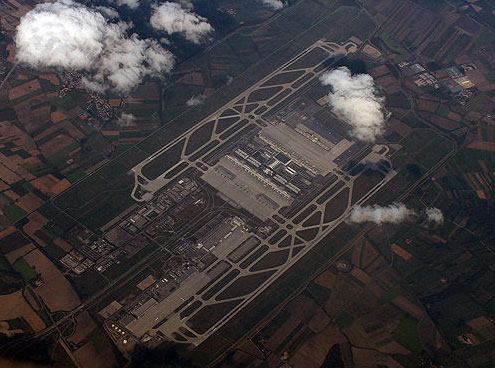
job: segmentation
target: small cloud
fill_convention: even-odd
[[[186,39],[194,43],[200,43],[200,41],[213,31],[213,27],[207,22],[206,18],[200,16],[193,12],[186,6],[176,3],[166,2],[156,7],[150,19],[150,23],[154,29],[165,31],[167,34],[179,33],[183,34]]]
[[[324,74],[319,78],[323,85],[327,85],[332,87],[332,91],[328,95],[329,104],[331,108],[335,113],[344,117],[351,126],[353,136],[360,140],[368,142],[374,142],[376,138],[384,133],[385,127],[385,119],[383,111],[383,106],[384,98],[379,96],[373,79],[369,74],[360,74],[352,75],[349,69],[345,67],[340,67]]]
[[[232,77],[234,76],[227,76],[226,81],[225,85],[226,84],[228,86],[232,84],[234,78]]]
[[[112,3],[114,3],[119,6],[127,6],[131,9],[135,9],[139,7],[140,3],[139,4],[139,0],[111,0]]]
[[[437,208],[427,208],[425,212],[427,219],[430,222],[435,222],[439,224],[443,224],[444,222],[444,216],[441,210]]]
[[[129,113],[125,113],[123,112],[118,120],[118,124],[121,126],[130,126],[135,124],[136,118],[133,114]]]
[[[403,203],[394,203],[394,204],[384,207],[376,205],[372,206],[357,206],[352,210],[347,222],[352,223],[360,223],[371,222],[376,224],[391,223],[397,224],[408,220],[415,215],[415,211],[408,209]]]
[[[418,217],[422,215],[412,209],[407,208],[403,203],[394,203],[388,206],[381,206],[377,205],[369,206],[357,206],[353,208],[347,221],[350,223],[364,223],[369,222],[377,224],[381,224],[388,223],[397,224],[408,221],[416,221]],[[439,224],[443,224],[444,217],[441,211],[437,208],[427,208],[423,214],[428,222],[435,222]]]
[[[206,98],[207,97],[203,94],[199,95],[193,96],[185,103],[189,106],[195,106],[203,104]]]
[[[281,0],[262,0],[263,4],[276,10],[279,10],[286,6],[286,2]]]
[[[105,16],[110,19],[120,19],[120,17],[118,13],[115,9],[107,7],[102,6],[98,6],[94,8],[96,9],[102,13]]]

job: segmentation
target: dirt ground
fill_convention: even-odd
[[[76,329],[73,335],[68,338],[68,340],[76,345],[82,342],[96,327],[95,323],[91,317],[88,312],[84,311],[83,313],[79,314],[76,318]]]
[[[25,225],[24,224],[23,229],[26,233],[28,235],[35,240],[40,244],[43,246],[46,246],[46,243],[35,235],[35,232],[43,227],[48,221],[47,219],[37,212],[34,212],[28,216],[28,218],[29,222]]]
[[[291,366],[295,368],[320,368],[330,349],[336,344],[346,342],[345,338],[339,331],[337,327],[331,325],[326,327],[324,331],[308,340],[297,352],[290,361]]]
[[[42,200],[32,192],[29,192],[29,193],[23,196],[18,200],[17,205],[28,213],[33,211],[40,207],[44,202],[43,200]]]
[[[102,351],[97,351],[97,350],[92,342],[88,342],[82,347],[74,352],[74,356],[79,364],[80,368],[110,368],[116,366],[116,362],[111,349],[106,349]]]
[[[395,305],[418,320],[422,320],[426,315],[426,312],[420,307],[416,305],[407,299],[403,296],[398,296],[391,302]]]
[[[62,274],[54,264],[42,253],[37,249],[24,256],[25,261],[32,266],[38,274],[39,272],[44,282],[41,286],[34,288],[39,297],[41,297],[47,306],[52,312],[61,310],[68,311],[73,309],[79,305],[80,301],[78,296],[67,279]]]
[[[57,238],[53,240],[53,243],[66,252],[70,252],[72,250],[72,246],[63,239],[61,238]]]
[[[17,249],[5,255],[5,256],[11,265],[12,264],[19,258],[23,256],[36,248],[33,243],[29,243]]]
[[[33,80],[18,86],[10,89],[9,92],[9,98],[11,101],[38,90],[42,87],[41,86],[39,80],[35,79],[36,80]]]
[[[72,138],[64,134],[60,134],[40,146],[39,148],[42,153],[45,157],[49,157],[60,151],[62,149],[69,146],[75,142]]]
[[[0,295],[0,320],[4,321],[21,317],[25,319],[26,321],[31,327],[35,332],[39,331],[46,327],[45,323],[41,319],[34,311],[27,302],[23,295],[21,289],[13,293],[5,295]]]
[[[374,351],[366,349],[361,349],[353,347],[352,349],[353,359],[355,363],[356,367],[367,368],[375,368],[377,365],[376,358],[376,354]]]

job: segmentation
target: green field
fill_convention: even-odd
[[[16,205],[12,203],[2,208],[2,210],[7,217],[10,221],[12,223],[14,223],[23,218],[27,213],[22,209]]]
[[[13,267],[23,278],[26,282],[28,282],[38,277],[38,275],[34,269],[22,258],[19,258],[14,262]]]
[[[392,36],[385,32],[381,32],[380,37],[381,41],[383,42],[387,49],[396,54],[393,58],[396,63],[400,62],[408,58],[409,54],[405,48],[403,47],[401,43],[392,37]]]
[[[392,337],[399,343],[405,347],[412,352],[416,354],[420,353],[423,349],[421,341],[418,334],[418,322],[414,319],[407,315],[402,315],[398,326],[392,333]]]

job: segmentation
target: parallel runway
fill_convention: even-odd
[[[260,244],[247,255],[244,259],[255,253],[257,248],[268,247],[267,251],[248,267],[242,268],[239,263],[229,262],[239,275],[219,289],[207,301],[201,297],[205,294],[195,295],[207,283],[203,272],[195,275],[163,302],[152,309],[142,322],[135,325],[134,331],[138,339],[148,330],[153,336],[159,332],[171,340],[199,345],[238,314],[241,310],[266,289],[286,271],[346,219],[353,207],[363,203],[392,179],[397,173],[391,169],[381,181],[351,206],[355,180],[360,176],[350,177],[343,173],[334,165],[330,172],[338,177],[328,190],[340,183],[344,184],[323,202],[317,203],[320,194],[297,213],[308,212],[304,219],[308,219],[317,212],[322,212],[318,223],[304,226],[304,220],[294,223],[297,214],[291,218],[287,218],[277,231],[284,230],[285,234],[278,242],[256,236]],[[156,191],[181,175],[189,167],[198,165],[205,156],[231,137],[221,138],[223,133],[215,133],[220,118],[238,117],[238,121],[249,120],[248,124],[258,124],[257,120],[264,114],[278,105],[268,102],[280,96],[288,96],[302,90],[328,69],[321,66],[330,57],[338,58],[358,50],[358,45],[349,42],[342,45],[320,40],[229,102],[220,109],[134,167],[135,185],[132,194],[133,199],[143,202],[151,199]],[[237,300],[238,304],[203,333],[196,332],[189,322],[202,308],[220,303],[215,298],[219,295],[240,277],[262,273],[273,270],[273,274],[253,291],[239,297],[222,299],[222,303]],[[181,160],[171,168],[152,180],[143,175],[144,167],[176,144],[184,140],[181,155]],[[217,146],[205,151],[192,161],[193,152],[186,155],[187,143],[194,132],[213,120],[214,124],[210,140],[194,151],[199,152],[211,142],[216,140],[220,142]],[[274,95],[260,101],[249,101],[249,97],[253,92],[268,88],[265,83],[274,77],[290,70],[303,72],[296,80],[289,83],[271,84],[268,87],[278,86],[280,90]],[[339,217],[333,221],[325,222],[324,217],[326,204],[344,191],[348,189],[347,207]],[[249,271],[250,267],[267,254],[281,250],[288,249],[288,257],[282,265],[257,271]],[[310,67],[291,69],[292,65],[315,49],[323,50],[328,56]],[[191,296],[194,296],[187,304],[182,306],[182,311],[197,301],[202,303],[201,308],[181,319],[179,312],[171,312]],[[376,145],[368,157],[386,159],[389,147]],[[311,239],[305,240],[301,238],[301,231],[313,231]],[[165,176],[184,162],[184,167],[173,175]],[[282,249],[279,245],[290,236],[290,244]],[[258,106],[248,112],[245,108],[255,102]],[[215,169],[201,163],[203,172]],[[153,330],[153,325],[162,320],[165,322]],[[295,89],[294,82],[305,80]],[[264,105],[263,112],[255,112]],[[185,339],[176,339],[177,334]],[[338,147],[344,151],[349,147]],[[182,331],[189,331],[187,337]],[[367,161],[367,157],[363,158],[363,162]]]

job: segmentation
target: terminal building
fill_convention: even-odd
[[[331,129],[320,124],[316,116],[324,108],[313,102],[298,100],[272,118],[256,134],[245,141],[241,140],[233,150],[222,157],[201,177],[230,202],[245,209],[263,221],[278,213],[280,209],[291,205],[296,197],[304,194],[305,190],[310,189],[314,181],[327,175],[339,167],[343,167],[364,148],[364,144],[353,142],[341,133],[350,130],[346,123],[337,120],[340,129]]]

